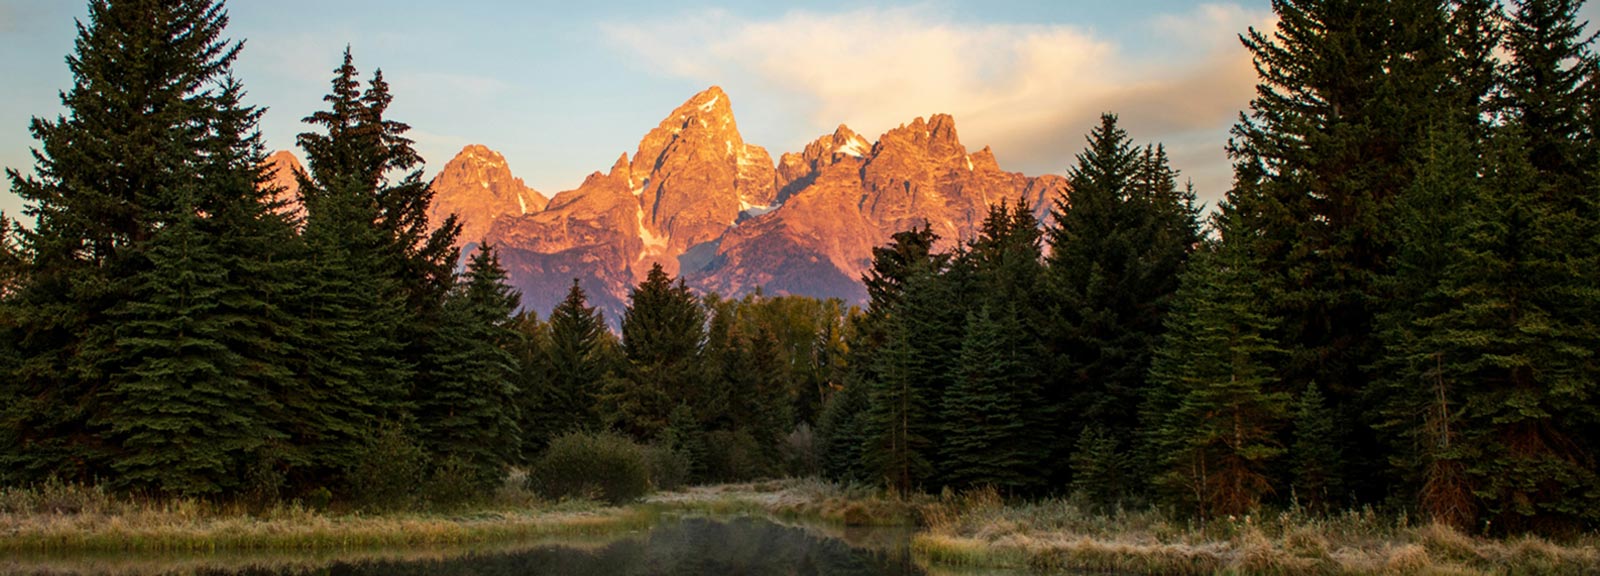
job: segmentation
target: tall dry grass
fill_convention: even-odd
[[[444,545],[572,534],[598,534],[642,528],[656,521],[651,509],[606,507],[587,502],[546,502],[518,489],[502,489],[492,499],[445,511],[412,511],[369,515],[358,512],[333,512],[315,509],[293,502],[255,511],[240,505],[219,505],[195,499],[147,499],[114,497],[95,487],[53,482],[31,487],[0,489],[0,551],[116,551],[315,550]]]

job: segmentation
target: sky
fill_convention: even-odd
[[[1182,0],[938,0],[915,2],[600,1],[233,0],[228,36],[246,43],[234,72],[249,92],[247,103],[268,108],[261,127],[269,150],[292,148],[303,118],[318,110],[346,45],[365,75],[381,68],[395,95],[390,117],[409,124],[430,177],[467,144],[482,144],[504,153],[514,173],[547,196],[576,187],[591,172],[607,168],[680,103],[713,84],[726,89],[744,140],[767,147],[775,158],[845,124],[871,138],[920,116],[952,113],[963,142],[972,152],[991,145],[1003,169],[1033,174],[1064,173],[1102,112],[1116,112],[1136,143],[1163,142],[1204,200],[1214,203],[1228,187],[1231,170],[1224,151],[1229,128],[1248,105],[1256,78],[1237,34],[1273,23],[1268,0],[1201,3]],[[0,166],[32,171],[30,118],[61,115],[58,93],[72,85],[65,61],[86,8],[82,0],[0,0]],[[16,216],[22,202],[0,185],[0,211]]]

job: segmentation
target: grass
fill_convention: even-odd
[[[1600,537],[1590,535],[1562,543],[1529,536],[1505,540],[1473,537],[1436,523],[1413,524],[1403,517],[1385,517],[1368,509],[1327,516],[1288,511],[1268,517],[1225,518],[1207,523],[1178,520],[1157,509],[1095,512],[1069,499],[1007,504],[990,489],[944,497],[921,507],[923,526],[914,537],[913,550],[931,562],[979,566],[1026,568],[1044,573],[1068,570],[1174,574],[1600,574]]]
[[[712,514],[763,513],[782,518],[814,519],[840,526],[913,526],[911,550],[921,562],[933,567],[1018,569],[1039,573],[1071,571],[1168,574],[1485,575],[1509,574],[1600,575],[1600,535],[1592,534],[1560,542],[1531,536],[1499,540],[1468,535],[1442,524],[1413,523],[1407,518],[1386,516],[1367,509],[1322,516],[1293,510],[1269,516],[1225,518],[1206,523],[1184,520],[1156,508],[1097,511],[1069,498],[1009,503],[993,490],[978,490],[966,493],[901,497],[862,487],[842,486],[814,480],[787,480],[762,483],[700,487],[654,497],[650,501],[675,508]]]
[[[492,499],[452,510],[367,514],[319,511],[292,504],[254,512],[186,500],[150,501],[112,497],[95,488],[56,484],[21,490],[0,490],[0,554],[26,552],[31,557],[93,557],[97,552],[113,563],[117,553],[277,554],[390,553],[377,551],[477,549],[487,545],[518,546],[548,538],[603,538],[649,528],[664,514],[761,515],[812,526],[859,546],[880,547],[897,545],[872,539],[895,538],[927,566],[955,570],[1011,569],[1045,573],[1068,571],[1180,574],[1428,574],[1451,575],[1526,574],[1600,574],[1600,534],[1559,541],[1527,536],[1499,540],[1472,536],[1439,524],[1421,523],[1364,510],[1321,516],[1293,510],[1265,517],[1224,518],[1204,523],[1185,520],[1154,508],[1098,511],[1068,498],[1009,503],[992,490],[903,497],[860,486],[845,486],[814,480],[779,481],[699,487],[653,495],[640,504],[616,507],[584,501],[548,502],[510,484]],[[901,531],[855,529],[899,525]]]
[[[432,546],[531,539],[550,536],[607,534],[646,528],[656,522],[656,510],[644,507],[608,507],[585,501],[545,503],[518,489],[504,490],[492,499],[446,511],[377,513],[315,511],[295,502],[253,512],[234,506],[219,507],[199,500],[181,499],[159,501],[112,497],[98,488],[61,484],[48,484],[30,488],[0,490],[0,552],[195,552],[273,550],[317,551]]]

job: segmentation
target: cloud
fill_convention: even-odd
[[[1202,177],[1200,165],[1189,172],[1215,197],[1226,184],[1227,162],[1222,152],[1227,128],[1250,100],[1255,75],[1236,35],[1250,25],[1267,24],[1269,15],[1229,4],[1206,4],[1184,13],[1154,16],[1129,37],[1146,45],[1135,51],[1093,29],[1063,24],[1004,24],[959,22],[930,7],[867,8],[835,13],[793,11],[774,19],[751,21],[720,10],[667,20],[607,25],[604,36],[649,69],[665,75],[724,85],[737,98],[778,100],[797,112],[812,137],[829,131],[841,121],[866,134],[878,134],[915,117],[940,112],[953,114],[969,148],[993,145],[1004,167],[1036,173],[1064,171],[1101,112],[1116,111],[1138,141],[1172,141],[1176,160],[1221,165]]]

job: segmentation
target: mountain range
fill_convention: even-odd
[[[1025,199],[1042,217],[1067,184],[1061,175],[1028,176],[1002,170],[989,147],[970,153],[959,139],[954,118],[943,114],[914,119],[870,140],[843,125],[811,142],[800,152],[782,154],[776,162],[765,148],[745,142],[738,130],[729,96],[715,85],[687,100],[644,136],[631,157],[624,152],[608,170],[591,173],[579,187],[548,198],[513,176],[503,156],[481,145],[466,146],[434,179],[433,222],[455,212],[462,222],[461,244],[468,249],[485,242],[494,246],[527,307],[546,315],[565,295],[575,277],[612,322],[619,319],[629,291],[657,263],[698,290],[736,297],[759,289],[768,294],[795,294],[860,303],[866,298],[861,276],[870,265],[872,248],[887,242],[893,233],[927,224],[946,247],[973,237],[992,203]],[[290,153],[280,152],[271,156],[280,180],[300,165]]]

